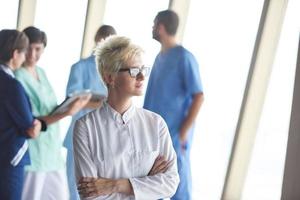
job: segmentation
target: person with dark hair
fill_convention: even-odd
[[[139,46],[135,44],[127,37],[114,36],[105,40],[102,44],[98,46],[95,52],[97,61],[98,70],[108,89],[108,95],[107,99],[100,108],[90,112],[76,121],[74,129],[74,138],[73,136],[75,171],[78,189],[82,199],[95,199],[99,200],[104,199],[111,200],[158,199],[171,197],[175,192],[179,182],[179,178],[177,170],[176,155],[167,126],[162,117],[157,114],[142,108],[135,107],[132,102],[132,97],[143,95],[143,86],[145,79],[150,73],[150,68],[143,65],[143,50]]]
[[[198,64],[193,54],[182,46],[178,44],[175,37],[179,23],[179,17],[173,10],[164,10],[157,14],[154,21],[153,32],[153,38],[161,44],[161,50],[155,60],[149,80],[144,103],[144,108],[148,109],[161,115],[166,120],[177,156],[178,169],[180,178],[180,183],[176,193],[171,199],[189,200],[192,199],[191,186],[192,182],[191,178],[190,163],[190,152],[195,119],[199,111],[203,101],[203,91],[200,77]]]
[[[90,90],[94,93],[96,93],[107,96],[107,92],[102,80],[98,73],[95,60],[95,56],[92,55],[85,59],[82,59],[73,65],[71,69],[67,86],[67,96],[75,92],[86,90]],[[82,110],[72,117],[72,121],[64,141],[64,146],[68,149],[67,160],[67,170],[68,182],[71,199],[74,200],[79,199],[79,197],[76,185],[74,173],[73,148],[72,142],[73,130],[74,122],[82,116],[88,112],[100,106],[102,102],[95,102],[91,101],[86,105],[86,109]],[[95,44],[101,43],[108,37],[117,34],[115,30],[112,26],[108,25],[103,25],[98,28],[95,38]]]
[[[39,134],[41,127],[41,122],[33,117],[29,100],[22,85],[14,77],[13,71],[19,68],[25,59],[25,54],[28,47],[28,39],[25,34],[16,30],[10,30],[6,29],[0,31],[0,114],[0,193],[0,200],[20,200],[22,192],[24,176],[24,166],[30,163],[30,159],[28,151],[28,143],[27,139],[32,138],[36,138]]]
[[[29,47],[26,55],[26,59],[22,67],[15,72],[15,76],[22,84],[30,100],[33,110],[34,115],[37,116],[45,122],[47,129],[38,137],[29,141],[29,151],[31,158],[31,164],[26,166],[25,171],[25,177],[22,198],[24,200],[45,200],[49,199],[62,200],[68,199],[68,195],[67,180],[65,170],[65,163],[61,153],[62,143],[58,121],[64,117],[71,116],[78,112],[88,102],[90,97],[80,98],[73,103],[62,113],[51,114],[57,105],[57,102],[55,94],[51,86],[43,69],[37,66],[37,64],[47,44],[47,38],[45,33],[37,28],[32,26],[31,26],[24,29],[23,31],[29,39]]]
[[[96,43],[102,42],[106,38],[112,35],[116,35],[117,34],[115,29],[113,29],[115,28],[109,25],[103,25],[98,28],[100,29],[98,29],[94,39],[95,43]]]

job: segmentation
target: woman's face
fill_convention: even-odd
[[[12,66],[11,65],[12,70],[16,70],[16,69],[20,68],[21,64],[22,65],[25,60],[26,51],[24,50],[25,51],[21,51],[15,50],[13,59]]]
[[[29,46],[29,47],[26,54],[26,60],[25,64],[29,66],[35,66],[39,60],[44,50],[44,44],[42,43],[31,43]]]
[[[135,77],[134,77],[130,74],[129,70],[125,71],[119,71],[115,76],[113,86],[117,93],[124,96],[124,97],[141,96],[143,93],[143,87],[145,76],[140,73]],[[142,58],[141,56],[137,56],[127,62],[126,65],[121,67],[121,69],[138,68],[142,68],[143,64]]]

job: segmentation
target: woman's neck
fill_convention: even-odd
[[[131,105],[131,98],[122,98],[122,97],[110,94],[109,93],[107,100],[108,104],[119,113],[122,115],[126,112]]]
[[[11,60],[3,64],[11,70],[14,71],[16,70],[16,66],[15,68],[12,60],[11,58]]]
[[[36,68],[35,66],[24,65],[24,67],[36,80],[40,80],[39,79]]]

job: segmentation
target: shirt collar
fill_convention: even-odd
[[[122,115],[111,107],[107,102],[104,102],[104,106],[105,106],[107,111],[112,118],[117,122],[121,124],[127,124],[128,122],[132,117],[134,113],[135,109],[135,107],[131,104],[130,106],[124,114]]]
[[[7,66],[2,64],[0,64],[0,68],[9,75],[13,77],[14,79],[15,77],[13,71]]]

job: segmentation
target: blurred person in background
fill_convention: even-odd
[[[27,139],[31,138],[35,138],[39,135],[41,127],[41,121],[33,117],[29,100],[22,85],[15,78],[13,72],[21,66],[25,59],[25,54],[28,47],[28,39],[25,34],[16,30],[0,30],[0,114],[0,193],[0,200],[20,200],[22,192],[24,176],[24,166],[31,163],[28,151],[28,143]]]
[[[190,152],[193,135],[194,123],[203,101],[203,92],[198,63],[192,53],[182,46],[178,44],[175,37],[179,23],[179,17],[174,11],[168,10],[164,10],[157,14],[154,21],[153,32],[153,39],[157,40],[161,45],[161,50],[156,57],[149,80],[144,103],[144,108],[148,109],[161,115],[166,120],[177,156],[178,170],[180,178],[180,182],[176,194],[170,199],[175,200],[188,200],[192,199],[192,182],[190,164]]]
[[[69,198],[65,165],[64,159],[61,154],[62,147],[62,143],[58,121],[65,117],[74,115],[75,114],[86,105],[90,97],[79,98],[72,103],[65,112],[55,114],[51,114],[57,105],[56,97],[54,92],[43,69],[36,65],[37,64],[47,44],[47,38],[45,33],[37,28],[32,26],[31,26],[24,29],[23,31],[29,39],[29,47],[26,55],[26,59],[21,68],[15,71],[15,76],[22,84],[30,100],[34,115],[46,122],[47,130],[41,133],[39,137],[29,140],[29,151],[31,159],[31,164],[26,166],[25,171],[25,175],[24,186],[22,196],[22,200],[46,200],[50,199],[61,200],[65,200]]]

